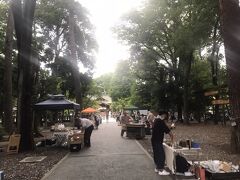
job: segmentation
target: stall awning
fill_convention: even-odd
[[[125,110],[139,110],[139,108],[135,106],[128,106],[123,109]]]
[[[80,109],[80,105],[76,103],[66,99],[65,98],[63,95],[52,95],[50,98],[50,99],[40,102],[34,105],[34,109],[39,110],[56,110],[73,109]]]

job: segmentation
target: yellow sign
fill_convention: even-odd
[[[204,95],[206,96],[210,96],[218,94],[218,91],[207,91],[209,92],[205,92]]]
[[[212,103],[214,105],[222,105],[229,104],[229,100],[213,100]]]

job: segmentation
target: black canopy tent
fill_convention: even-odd
[[[50,99],[40,102],[34,105],[34,109],[37,110],[57,110],[72,109],[76,110],[80,109],[80,105],[74,102],[70,101],[66,99],[65,99],[64,95],[53,95],[49,97],[51,98]]]
[[[68,110],[68,114],[70,114],[69,111],[71,109],[73,109],[75,111],[80,110],[80,105],[76,103],[69,100],[65,99],[65,96],[61,94],[57,95],[49,95],[50,98],[44,101],[37,103],[34,105],[34,109],[36,113],[40,111],[52,111],[55,115],[53,115],[53,119],[55,119],[54,121],[56,120],[57,116],[59,117],[58,115],[56,116],[56,112],[58,112],[62,111],[61,116],[62,122],[63,120],[63,118],[64,110]],[[73,115],[66,116],[69,117],[69,120],[66,121],[69,121],[70,119],[70,117]],[[34,114],[34,120],[35,118],[35,112]]]

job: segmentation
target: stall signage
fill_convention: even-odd
[[[229,104],[229,99],[225,100],[213,100],[212,103],[214,105],[220,105]]]
[[[204,95],[206,96],[210,96],[218,94],[218,91],[207,91],[209,92],[205,92]]]

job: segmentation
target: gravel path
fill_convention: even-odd
[[[32,152],[19,153],[19,154],[6,155],[2,153],[0,153],[0,170],[4,171],[4,179],[7,180],[38,180],[42,178],[46,172],[47,172],[54,167],[53,166],[57,163],[69,152],[67,149],[59,148],[46,148],[40,147],[42,148],[37,148],[36,151]],[[35,163],[21,163],[18,161],[20,161],[26,157],[30,157],[28,156],[48,156],[43,161]]]

